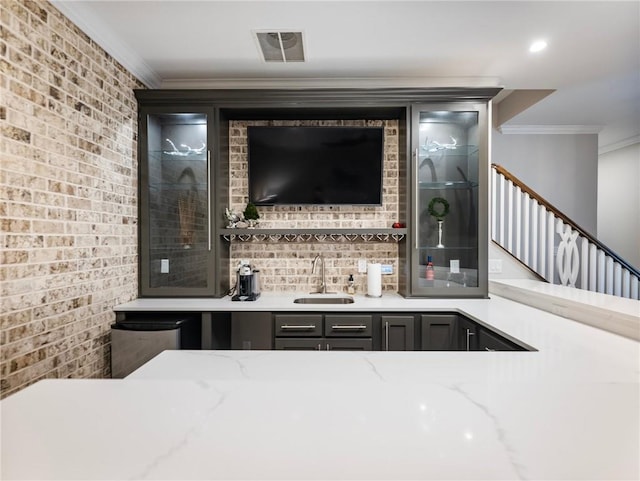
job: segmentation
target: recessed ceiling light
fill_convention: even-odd
[[[543,50],[547,47],[547,42],[543,40],[540,40],[533,42],[529,48],[529,51],[533,53],[539,52]]]

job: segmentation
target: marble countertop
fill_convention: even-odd
[[[530,479],[640,479],[640,343],[493,295],[491,300],[421,301],[426,307],[455,306],[538,349],[534,352],[408,352],[166,351],[123,380],[45,380],[1,401],[2,427],[1,479]]]
[[[440,299],[406,298],[396,293],[386,293],[378,298],[372,298],[364,295],[328,294],[287,293],[265,292],[256,301],[231,301],[230,295],[222,298],[140,298],[114,307],[114,311],[118,312],[179,310],[184,311],[325,311],[382,311],[387,310],[402,311],[454,309],[459,306],[486,303],[489,299]],[[352,297],[355,301],[350,304],[298,304],[293,301],[299,297]]]

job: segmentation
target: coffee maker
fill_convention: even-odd
[[[252,268],[248,261],[243,260],[239,263],[237,271],[237,278],[235,290],[235,293],[232,297],[232,301],[254,301],[260,296],[259,275],[260,271]]]

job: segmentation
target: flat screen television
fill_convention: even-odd
[[[249,126],[247,130],[248,154],[249,201],[257,205],[382,205],[382,191],[384,132],[382,127],[278,126]]]

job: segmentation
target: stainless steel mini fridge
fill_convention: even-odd
[[[111,366],[112,378],[123,378],[164,350],[189,349],[200,349],[200,319],[196,316],[176,317],[168,318],[161,316],[157,317],[139,318],[118,321],[111,326]]]

